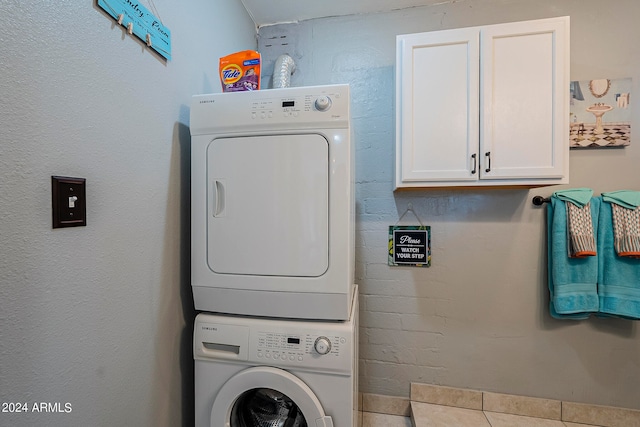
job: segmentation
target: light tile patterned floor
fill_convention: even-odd
[[[362,415],[362,427],[412,427],[411,420],[409,417],[407,417],[392,415],[364,412]]]
[[[426,384],[411,383],[410,411],[392,412],[407,415],[412,414],[413,427],[590,427],[599,426],[614,427],[640,427],[640,410],[589,404],[532,397],[449,387]],[[364,395],[365,404],[368,396]]]
[[[455,415],[451,415],[451,418],[440,418],[441,424],[437,424],[434,420],[427,421],[423,420],[416,423],[416,427],[425,426],[434,426],[461,427],[474,426],[511,427],[597,427],[592,425],[570,423],[539,418],[525,417],[516,415],[502,414],[494,412],[486,412],[485,415],[487,419],[488,423],[472,424],[459,424],[455,419]],[[411,422],[411,418],[396,415],[378,414],[371,412],[364,412],[362,415],[362,427],[412,427]],[[453,413],[455,408],[446,407],[440,414],[441,417],[447,414],[451,408]]]
[[[546,419],[472,410],[438,405],[420,403],[414,427],[598,427],[591,425],[579,424]],[[407,417],[366,412],[362,412],[362,427],[412,427],[411,419]]]
[[[578,424],[539,418],[484,411],[459,408],[425,403],[412,402],[412,407],[414,412],[415,423],[414,427],[527,427],[595,427],[592,425],[588,425]],[[368,425],[363,423],[363,427],[372,427],[387,426],[384,424],[372,424]],[[389,425],[395,427],[394,423]]]

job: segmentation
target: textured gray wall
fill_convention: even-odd
[[[193,425],[193,381],[191,344],[193,312],[188,273],[189,140],[189,102],[192,94],[221,90],[217,72],[219,57],[240,49],[256,49],[255,27],[239,0],[180,2],[155,0],[159,15],[172,32],[173,60],[165,63],[117,26],[94,2],[21,2],[12,0],[0,2],[0,240],[0,402],[42,403],[71,403],[71,413],[0,414],[0,426],[168,426]],[[51,174],[87,178],[87,227],[51,229]]]
[[[640,4],[636,0],[539,0],[469,0],[382,14],[327,18],[260,28],[259,43],[267,73],[278,54],[289,53],[298,64],[291,83],[295,86],[350,82],[352,90],[352,111],[356,149],[357,238],[356,243],[357,278],[361,292],[360,389],[365,392],[409,396],[409,382],[421,382],[640,409],[640,326],[630,321],[594,319],[581,322],[557,321],[548,316],[548,293],[546,289],[545,212],[531,204],[532,195],[549,195],[559,187],[524,190],[425,190],[393,192],[394,148],[394,84],[395,38],[397,34],[571,15],[571,80],[632,77],[636,93],[640,76],[639,26]],[[597,193],[625,188],[640,190],[640,139],[632,136],[632,145],[626,149],[571,151],[571,187],[591,187]],[[406,209],[411,202],[422,221],[432,226],[432,268],[393,268],[386,266],[387,231]],[[632,93],[632,129],[640,124],[640,104]]]

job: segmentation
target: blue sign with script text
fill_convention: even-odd
[[[159,19],[152,14],[143,6],[139,2],[132,0],[98,0],[98,5],[124,27],[132,34],[141,39],[150,48],[154,50],[163,57],[169,60],[171,59],[171,47],[170,30],[161,23]]]

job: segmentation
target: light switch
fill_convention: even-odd
[[[80,226],[86,226],[86,179],[82,178],[78,178],[57,176],[52,176],[52,210],[53,228],[71,227]]]

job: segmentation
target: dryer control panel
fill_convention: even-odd
[[[318,112],[329,112],[332,108],[335,100],[337,106],[335,109],[335,118],[339,118],[341,111],[341,93],[337,93],[304,95],[294,94],[290,96],[271,98],[266,98],[255,101],[251,104],[250,115],[251,119],[270,120],[278,121],[282,118],[285,120],[295,120],[308,114],[311,119],[315,117],[321,119],[327,119],[327,117],[317,116],[312,116]]]
[[[211,134],[222,134],[235,131],[240,128],[248,132],[268,130],[285,126],[290,130],[319,129],[340,129],[349,127],[349,85],[343,85],[296,87],[246,92],[231,92],[193,96],[191,108],[190,130],[192,135]]]

